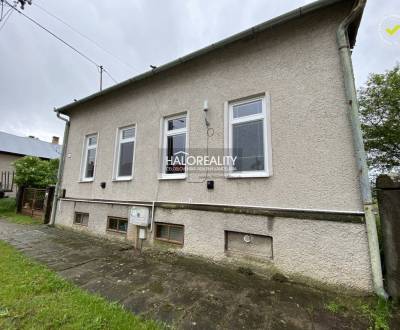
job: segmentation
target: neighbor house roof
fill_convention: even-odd
[[[138,81],[143,80],[196,58],[206,54],[212,51],[226,46],[240,40],[256,34],[260,32],[274,27],[305,15],[341,2],[355,3],[356,0],[319,0],[303,6],[255,26],[217,42],[173,61],[133,77],[115,85],[63,106],[59,108],[55,108],[54,111],[62,113],[66,113],[71,109],[77,106],[114,91]],[[359,24],[361,20],[361,15],[349,28],[349,38],[350,48],[354,47]]]
[[[22,137],[3,132],[0,131],[0,152],[15,154],[20,155],[36,156],[37,157],[50,159],[59,158],[61,153],[61,146],[57,144],[54,144],[39,140],[35,138],[26,137]]]

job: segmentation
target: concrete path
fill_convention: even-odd
[[[283,283],[265,279],[256,275],[214,264],[201,259],[178,256],[173,253],[149,251],[142,253],[133,250],[129,245],[101,240],[70,231],[42,226],[28,226],[12,224],[0,219],[0,239],[8,242],[26,255],[44,264],[65,278],[72,281],[85,290],[98,293],[111,300],[120,302],[129,310],[142,316],[161,320],[179,329],[368,329],[368,323],[354,316],[338,316],[327,311],[324,305],[334,298],[331,294],[289,283]]]

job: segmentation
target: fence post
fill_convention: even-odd
[[[46,224],[48,224],[50,220],[51,213],[53,205],[53,199],[55,190],[55,186],[54,185],[46,187],[46,190],[44,202],[43,222]]]
[[[3,175],[3,171],[1,171],[0,180],[0,198],[4,198],[5,196],[4,190]]]
[[[23,184],[22,186],[18,186],[18,188],[16,196],[16,211],[17,213],[21,213],[22,208],[24,191],[26,187]]]
[[[394,298],[400,298],[400,174],[394,175],[382,175],[377,178],[376,183],[379,211],[382,229],[384,256],[384,260],[386,271],[388,293]]]

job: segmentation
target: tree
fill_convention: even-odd
[[[16,170],[15,177],[15,181],[19,186],[24,185],[29,187],[40,188],[44,188],[57,182],[57,172],[59,163],[59,159],[47,160],[43,160],[37,157],[30,156],[26,156],[21,158],[14,162],[14,165]]]
[[[400,67],[398,63],[392,70],[387,71],[383,74],[370,74],[365,87],[359,89],[359,100],[361,121],[367,158],[370,169],[376,172],[388,172],[398,169],[400,165]]]

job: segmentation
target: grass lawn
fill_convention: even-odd
[[[0,218],[2,218],[6,219],[11,222],[16,223],[33,225],[31,224],[40,224],[44,222],[40,219],[32,218],[32,217],[20,214],[15,213],[16,207],[16,202],[15,198],[4,198],[0,199]]]
[[[369,321],[370,325],[369,329],[378,330],[391,330],[389,325],[394,306],[392,303],[381,298],[375,297],[364,298],[348,297],[337,297],[335,300],[331,301],[325,305],[325,308],[333,314],[346,315],[358,315],[361,317],[365,318]]]
[[[31,261],[6,243],[0,241],[0,329],[138,329],[158,329],[163,328],[154,321],[144,320],[123,309],[121,305],[109,302],[98,296],[87,293],[70,283],[62,279],[56,274],[43,266]]]

